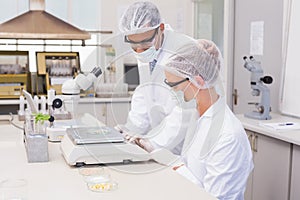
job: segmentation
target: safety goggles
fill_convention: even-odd
[[[186,78],[177,82],[168,82],[167,79],[164,79],[164,83],[168,85],[170,87],[174,87],[184,82],[189,80],[189,78]]]
[[[125,36],[124,38],[124,42],[127,43],[131,44],[132,46],[134,45],[138,45],[147,46],[149,43],[150,47],[153,43],[153,41],[158,31],[158,27],[159,28],[158,26],[155,30],[154,34],[149,38],[141,41],[135,42],[137,41],[133,41],[128,38],[128,36]]]

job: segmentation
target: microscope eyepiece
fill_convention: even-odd
[[[273,78],[270,76],[265,76],[260,79],[260,80],[266,84],[271,84],[273,82]]]
[[[57,98],[55,99],[54,99],[52,104],[53,108],[58,108],[62,107],[63,102],[62,101],[61,99]]]

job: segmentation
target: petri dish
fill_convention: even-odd
[[[117,189],[118,188],[118,184],[114,181],[112,180],[108,180],[107,182],[107,179],[100,177],[93,177],[87,181],[87,186],[89,190],[96,192],[104,192],[113,191]]]
[[[84,180],[87,184],[88,189],[95,192],[104,192],[116,190],[118,187],[118,183],[117,185],[116,181],[112,180],[110,174],[107,169],[106,169],[103,167],[89,168],[85,168],[85,167],[79,169],[79,173],[83,176]]]
[[[4,199],[9,199],[22,200],[26,200],[27,198],[27,181],[24,179],[8,179],[0,182],[0,196]]]

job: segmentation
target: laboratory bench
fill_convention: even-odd
[[[115,191],[99,192],[94,192],[89,190],[82,176],[79,172],[78,168],[67,165],[60,151],[60,143],[54,143],[48,142],[49,162],[44,162],[28,163],[25,148],[23,141],[23,131],[3,121],[9,117],[1,115],[0,118],[0,156],[1,160],[0,171],[0,181],[7,179],[23,179],[27,180],[28,199],[33,200],[74,199],[103,199],[107,200],[114,199],[118,200],[123,199],[141,199],[145,200],[162,199],[191,199],[216,199],[203,190],[177,173],[170,167],[166,167],[153,162],[145,162],[137,164],[124,164],[104,166],[109,172],[113,180],[117,182],[118,187]],[[16,121],[16,124],[22,126],[22,122]]]
[[[127,97],[115,97],[111,98],[107,97],[106,98],[102,97],[86,97],[80,98],[80,103],[97,103],[114,102],[130,102],[131,100],[131,96]],[[0,105],[19,105],[19,99],[0,99]]]
[[[130,110],[131,98],[131,94],[127,97],[115,97],[111,98],[105,97],[107,98],[101,97],[103,98],[97,97],[86,97],[80,98],[79,104],[77,112],[79,114],[85,113],[89,113],[96,117],[99,120],[103,122],[109,126],[114,126],[117,124],[123,124],[126,122],[129,110]],[[10,113],[16,114],[19,107],[19,99],[0,99],[0,115],[6,115]]]
[[[276,127],[271,127],[269,128],[262,125],[267,123],[282,124],[286,122],[293,122],[295,125],[300,123],[300,119],[283,115],[276,113],[271,113],[272,119],[270,120],[258,120],[245,117],[241,114],[237,115],[244,127],[248,136],[249,142],[253,153],[254,169],[248,180],[248,182],[245,194],[245,200],[257,200],[261,199],[284,200],[298,200],[300,196],[300,191],[298,187],[300,184],[300,128],[293,129],[293,126],[282,127],[282,129],[276,129]]]

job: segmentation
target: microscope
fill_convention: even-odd
[[[243,58],[245,62],[244,66],[247,70],[251,72],[251,81],[250,81],[252,92],[251,94],[254,96],[260,96],[261,93],[261,98],[260,103],[248,103],[250,104],[254,104],[257,110],[245,114],[245,117],[262,120],[267,120],[271,119],[270,112],[271,109],[270,104],[270,91],[268,87],[263,84],[270,84],[273,82],[273,78],[270,76],[265,76],[264,77],[262,68],[260,62],[256,61],[251,55],[250,57],[244,56]]]
[[[80,90],[86,90],[90,88],[97,79],[102,73],[101,68],[96,66],[93,70],[86,75],[82,74],[78,74],[74,79],[70,79],[64,82],[62,86],[62,95],[55,95],[55,91],[52,89],[48,90],[48,103],[49,115],[52,116],[52,120],[50,122],[50,126],[45,129],[47,133],[49,141],[54,142],[61,141],[65,134],[67,128],[73,127],[77,127],[86,126],[86,124],[82,122],[82,119],[79,119],[77,115],[76,116],[76,111],[78,107],[80,96]],[[92,118],[90,115],[85,114],[80,118]],[[94,118],[89,120],[90,123]]]
[[[70,79],[64,82],[62,86],[62,96],[64,105],[67,111],[68,111],[73,114],[77,109],[80,97],[80,90],[84,90],[84,91],[90,88],[101,74],[102,74],[102,71],[100,67],[95,67],[93,70],[86,75],[82,74],[78,74],[75,78],[76,79]]]

